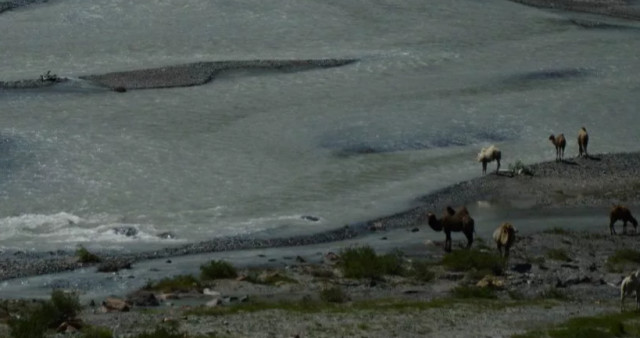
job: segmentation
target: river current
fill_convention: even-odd
[[[122,93],[100,90],[79,80],[44,89],[0,90],[0,248],[27,250],[73,249],[79,244],[94,248],[141,248],[184,243],[224,236],[258,233],[279,236],[313,233],[398,212],[412,207],[420,196],[445,186],[481,175],[481,165],[474,159],[480,148],[495,143],[503,152],[503,169],[518,161],[530,163],[554,159],[555,152],[547,137],[563,132],[568,140],[566,157],[578,155],[576,139],[579,128],[585,125],[591,137],[590,153],[638,151],[637,110],[640,105],[640,25],[625,20],[541,10],[506,1],[451,0],[367,1],[170,1],[58,0],[0,13],[0,81],[35,79],[47,71],[72,79],[87,75],[209,61],[322,59],[331,58],[359,60],[341,67],[292,72],[230,71],[201,86],[137,90]],[[113,229],[134,229],[135,236],[126,236]],[[174,239],[159,238],[161,233],[171,233]]]

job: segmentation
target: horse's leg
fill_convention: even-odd
[[[623,234],[626,234],[627,221],[625,220],[623,220]]]
[[[500,168],[500,159],[496,159],[497,163],[497,166],[496,173],[498,173]]]
[[[488,161],[483,160],[482,163],[482,173],[485,174],[486,174],[487,162]]]

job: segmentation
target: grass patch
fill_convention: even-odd
[[[35,338],[44,337],[47,330],[56,328],[62,323],[74,319],[82,309],[76,294],[67,293],[61,290],[52,290],[51,299],[25,311],[21,316],[12,318],[7,323],[11,332],[12,337],[19,338]]]
[[[627,265],[634,265],[640,264],[640,252],[636,250],[630,249],[619,249],[612,255],[608,257],[606,264],[607,269],[611,272],[623,272]]]
[[[537,299],[531,300],[521,300],[513,301],[497,300],[490,297],[452,297],[423,301],[417,301],[390,299],[379,299],[341,303],[321,301],[315,301],[308,298],[297,301],[267,302],[261,301],[253,301],[221,307],[212,307],[200,306],[187,311],[186,315],[207,316],[221,316],[272,310],[280,310],[295,313],[352,313],[356,311],[368,311],[414,312],[418,310],[424,310],[438,308],[448,308],[461,305],[475,307],[479,310],[487,309],[498,310],[515,307],[530,306],[538,306],[550,304],[548,300]]]
[[[494,289],[487,287],[483,288],[475,286],[471,286],[459,285],[451,290],[452,296],[459,298],[473,298],[492,299],[496,299],[497,297]]]
[[[361,278],[381,279],[383,275],[402,275],[404,272],[402,256],[401,252],[396,252],[380,256],[376,254],[374,250],[368,246],[363,246],[359,247],[354,247],[345,249],[340,252],[340,260],[337,265],[343,272],[345,277],[350,278],[363,279]]]
[[[201,285],[199,281],[192,275],[180,275],[169,278],[165,278],[155,283],[151,283],[147,284],[143,289],[151,291],[170,292],[187,292],[191,291],[195,289],[200,289]]]
[[[237,277],[237,272],[235,268],[229,263],[225,261],[219,260],[215,260],[200,266],[201,273],[200,278],[203,280],[228,279]]]
[[[478,275],[484,275],[489,272],[495,275],[500,275],[503,273],[503,269],[505,262],[504,258],[500,257],[497,253],[481,251],[477,249],[470,249],[468,250],[460,250],[454,251],[444,256],[441,263],[444,267],[454,271],[467,271],[475,269],[480,272]]]
[[[559,261],[571,262],[571,259],[565,249],[557,249],[553,248],[555,249],[550,249],[547,251],[545,256],[549,259]]]
[[[633,312],[625,312],[623,313],[614,313],[597,316],[572,318],[565,322],[545,330],[535,330],[519,335],[515,335],[512,337],[522,338],[546,336],[557,338],[585,338],[628,337],[636,337],[640,336],[640,324],[637,319],[637,313]]]
[[[344,303],[350,300],[348,296],[340,287],[336,286],[331,286],[326,288],[325,288],[320,291],[320,299],[326,302],[335,303]]]
[[[299,282],[292,278],[282,274],[279,271],[271,272],[264,271],[260,273],[255,271],[253,271],[247,276],[245,280],[252,283],[258,284],[273,285],[277,285],[286,283],[291,284],[296,284]]]
[[[113,338],[113,335],[110,329],[104,327],[88,326],[89,327],[85,327],[81,330],[82,334],[81,337],[84,338]]]
[[[101,258],[96,255],[92,253],[82,246],[79,246],[75,253],[75,256],[78,257],[79,262],[84,263],[97,263],[102,261]]]
[[[547,229],[542,232],[546,234],[563,235],[571,235],[572,233],[572,232],[563,228],[559,227],[552,227],[554,228]]]
[[[429,282],[435,278],[435,273],[431,269],[431,264],[426,261],[414,261],[411,265],[411,269],[409,275],[413,276],[417,280],[423,282]]]
[[[539,296],[539,298],[545,299],[566,300],[570,299],[569,295],[565,292],[564,293],[561,289],[554,287],[549,287],[541,292]]]

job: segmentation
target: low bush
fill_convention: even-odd
[[[414,261],[411,265],[410,275],[414,277],[417,281],[428,282],[435,278],[435,273],[431,269],[431,263],[424,261]]]
[[[359,279],[364,278],[379,279],[384,275],[400,275],[404,273],[402,255],[399,251],[381,256],[378,256],[372,248],[368,246],[363,246],[344,249],[340,252],[340,260],[338,264],[346,278],[355,278]]]
[[[497,298],[495,290],[487,287],[483,288],[475,286],[470,286],[460,285],[450,290],[454,297],[461,298],[476,298],[493,299]]]
[[[563,261],[568,262],[572,260],[565,249],[549,249],[546,253],[546,257],[549,259],[559,261]]]
[[[113,338],[113,335],[110,329],[102,327],[89,326],[87,327],[86,327],[81,330],[82,334],[81,338]]]
[[[640,252],[636,250],[630,249],[619,249],[612,255],[608,257],[606,264],[607,269],[611,272],[623,272],[627,265],[634,265],[640,264]]]
[[[505,265],[505,260],[496,252],[487,252],[476,249],[470,249],[468,250],[456,250],[444,256],[441,262],[442,265],[447,268],[454,271],[468,271],[474,269],[481,272],[480,276],[485,272],[489,272],[495,275],[501,275],[503,272],[503,268]]]
[[[57,289],[52,291],[50,300],[42,302],[40,305],[28,310],[19,317],[10,319],[8,322],[12,337],[19,338],[35,338],[44,337],[47,330],[58,327],[61,323],[75,318],[81,309],[77,294],[68,293]]]
[[[320,292],[320,299],[326,302],[335,303],[343,303],[348,301],[349,299],[348,295],[338,286],[333,286],[322,289]]]
[[[200,289],[201,285],[199,281],[192,275],[180,275],[169,278],[165,278],[160,280],[155,283],[151,283],[147,284],[144,288],[146,290],[166,292],[187,292],[191,291],[195,289]]]
[[[94,254],[90,252],[85,248],[83,246],[79,246],[79,248],[77,249],[75,254],[78,258],[81,263],[96,263],[101,262],[101,258]]]
[[[204,280],[224,279],[231,278],[237,278],[237,272],[235,268],[229,263],[221,260],[216,260],[210,262],[207,264],[200,266],[201,275],[201,279]]]

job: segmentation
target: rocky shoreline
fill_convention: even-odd
[[[503,204],[510,208],[556,208],[577,206],[606,208],[619,203],[633,205],[640,203],[640,152],[631,153],[605,154],[561,162],[550,161],[529,166],[534,175],[512,175],[508,172],[494,173],[456,184],[420,198],[416,202],[420,206],[392,215],[319,233],[286,238],[253,238],[245,236],[222,238],[146,252],[129,253],[105,252],[97,253],[113,265],[126,265],[144,260],[166,258],[203,253],[258,248],[293,247],[355,239],[376,230],[407,229],[424,225],[426,212],[440,213],[447,205],[458,206],[481,202],[493,204]],[[74,252],[59,251],[38,253],[12,252],[0,254],[0,280],[65,271],[92,265],[78,262]]]

